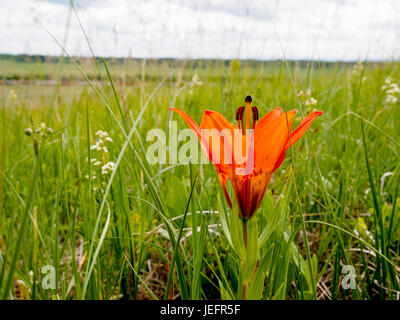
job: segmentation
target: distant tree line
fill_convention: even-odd
[[[58,56],[34,55],[20,54],[16,55],[10,54],[0,54],[0,60],[5,60],[26,63],[33,63],[37,62],[46,63],[54,63],[58,62],[62,59],[68,61],[68,57]],[[309,67],[311,62],[315,67],[323,66],[326,68],[335,67],[333,66],[354,64],[355,61],[321,61],[295,60],[288,60],[288,62],[292,67],[295,64],[300,67]],[[209,67],[211,62],[212,64],[221,65],[221,60],[226,67],[230,67],[233,60],[229,59],[185,59],[190,63],[190,67],[194,68]],[[278,60],[238,60],[242,63],[245,62],[248,67],[258,67],[266,62],[278,65],[282,64],[285,61],[277,59]],[[140,62],[144,59],[138,58],[127,58],[107,57],[103,59],[108,63],[115,64],[124,64],[127,60]],[[145,59],[153,64],[157,64],[161,65],[166,63],[171,64],[183,59],[165,58],[160,58],[158,59]],[[90,59],[94,59],[91,57],[73,57],[78,63]],[[100,64],[101,62],[101,57],[96,57]],[[375,62],[369,61],[369,63],[378,63],[378,61]]]

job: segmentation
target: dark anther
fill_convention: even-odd
[[[259,119],[259,115],[258,108],[256,106],[252,106],[253,120],[254,121],[258,121]]]
[[[256,106],[252,106],[253,122],[253,130],[255,129],[256,123],[257,122],[259,118],[259,114],[258,109]]]
[[[241,129],[243,134],[244,134],[244,130],[243,123],[245,107],[244,106],[240,106],[237,110],[236,115],[236,120],[238,121],[238,125],[239,129]]]
[[[236,119],[237,121],[242,120],[243,120],[243,117],[245,108],[244,106],[240,106],[237,110],[236,115]]]
[[[245,102],[247,102],[251,103],[252,102],[252,98],[249,94],[247,97],[246,95]]]

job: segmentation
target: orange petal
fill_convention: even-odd
[[[288,141],[284,149],[278,158],[278,159],[273,170],[274,171],[278,169],[281,165],[284,160],[286,151],[290,146],[291,143],[292,145],[299,140],[302,136],[308,129],[316,117],[317,117],[323,113],[322,111],[314,111],[304,119],[303,120],[299,126],[291,133],[290,140],[288,138]]]
[[[169,110],[177,112],[185,121],[191,129],[195,132],[199,139],[200,139],[200,129],[196,122],[188,115],[183,111],[175,108],[169,108]]]
[[[200,128],[205,129],[212,129],[214,128],[220,130],[227,128],[230,129],[237,129],[237,127],[233,124],[228,121],[223,115],[218,112],[214,111],[206,110],[203,115],[202,121],[200,125]],[[203,120],[209,120],[209,122],[204,122],[203,124]]]
[[[246,149],[249,145],[245,136],[243,136],[240,130],[235,125],[230,123],[224,116],[217,112],[213,111],[205,111],[200,125],[201,130],[208,129],[209,131],[208,139],[203,130],[204,139],[206,139],[209,146],[210,154],[212,151],[214,158],[214,162],[216,161],[220,164],[226,164],[230,165],[232,164],[244,165],[246,153]],[[213,146],[214,141],[219,141],[220,145],[219,150],[217,146]],[[241,143],[241,146],[233,143]],[[236,141],[238,136],[240,140]]]
[[[317,116],[318,117],[319,116],[324,112],[320,111],[314,111],[305,118],[303,120],[299,126],[292,132],[290,137],[290,141],[287,142],[286,149],[290,147],[290,143],[292,145],[300,139],[308,129]]]
[[[286,151],[286,147],[281,153],[274,167],[273,172],[277,170],[281,165],[283,162],[285,158]]]
[[[200,127],[202,131],[202,141],[209,146],[208,147],[209,157],[213,164],[217,164],[222,165],[227,164],[231,165],[232,161],[232,149],[233,129],[235,129],[235,126],[228,122],[220,113],[212,111],[205,111],[202,117]],[[219,142],[219,147],[213,144],[218,142]],[[207,135],[206,130],[209,130]]]
[[[201,143],[203,149],[209,157],[209,158],[212,163],[212,137],[205,139],[201,134],[201,129],[191,117],[181,110],[174,108],[169,108],[169,110],[177,112],[185,121],[191,129],[195,132]],[[225,197],[229,206],[232,207],[232,203],[227,190],[227,181],[231,171],[231,165],[213,163],[216,169],[221,186]],[[229,123],[221,114],[217,115],[209,116],[209,113],[205,112],[202,117],[201,126],[202,129],[218,129],[218,131],[222,130],[222,126]],[[222,151],[224,146],[222,143]]]
[[[235,194],[235,198],[241,211],[239,215],[245,218],[249,213],[251,202],[251,179],[247,176],[237,175],[235,170],[237,166],[246,167],[246,152],[251,152],[245,148],[250,147],[245,136],[243,136],[236,126],[228,122],[220,113],[212,111],[205,111],[200,125],[201,130],[206,129],[212,130],[208,139],[209,148],[213,155],[214,160],[219,160],[219,163],[215,165],[219,174],[221,184],[228,203],[231,207],[231,201],[226,190],[226,183],[229,178],[231,180],[233,189]],[[234,130],[237,130],[235,135],[241,139],[241,148],[234,145],[235,134]],[[212,138],[216,139],[220,139],[220,149],[213,146]],[[227,130],[226,135],[220,131]],[[250,149],[253,150],[252,146]],[[233,160],[232,158],[233,151]]]
[[[279,157],[284,149],[288,139],[288,135],[292,127],[292,123],[296,110],[293,110],[281,115],[263,130],[256,130],[255,135],[255,149],[256,155],[255,164],[256,168],[267,174],[272,172]]]
[[[275,120],[280,117],[283,113],[280,107],[279,107],[272,110],[268,113],[261,119],[257,123],[255,129],[256,130],[263,130]]]

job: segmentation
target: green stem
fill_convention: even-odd
[[[245,262],[243,262],[242,282],[242,299],[245,300],[247,299],[247,282],[244,281],[245,267]],[[248,225],[247,220],[242,220],[243,226],[243,236],[244,244],[247,252],[248,233]]]

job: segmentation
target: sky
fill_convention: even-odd
[[[173,58],[261,59],[348,60],[391,60],[400,58],[400,0],[190,0],[74,0],[76,11],[70,8],[69,0],[0,0],[0,53],[61,55],[60,43],[70,55],[88,56],[92,53],[85,37],[85,32],[95,55],[104,57]]]

